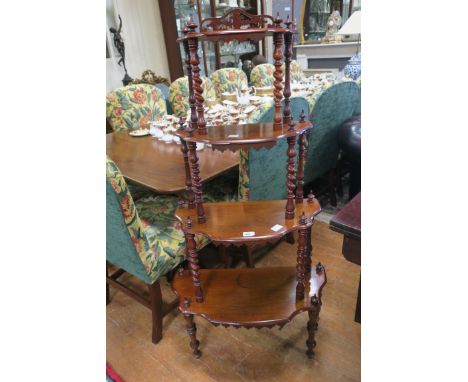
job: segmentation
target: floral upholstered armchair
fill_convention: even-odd
[[[296,60],[292,60],[290,64],[291,81],[300,81],[304,79],[305,75],[302,70],[299,64]],[[283,76],[284,78],[284,73],[285,67],[283,62],[282,68],[283,72]]]
[[[187,113],[189,109],[189,94],[188,77],[185,76],[178,79],[171,83],[169,90],[169,94],[168,98],[173,114],[179,117],[186,117]],[[203,96],[205,100],[208,98],[216,98],[214,90],[209,79],[205,77],[200,77],[202,78]]]
[[[137,84],[118,88],[108,94],[106,98],[106,118],[113,131],[117,131],[137,127],[146,127],[148,121],[155,120],[162,118],[167,112],[164,98],[160,90],[153,85],[145,84]]]
[[[129,273],[148,284],[151,298],[147,305],[151,307],[153,319],[152,339],[155,344],[162,338],[162,323],[163,311],[159,279],[176,268],[184,260],[185,246],[185,239],[180,222],[175,219],[174,212],[177,206],[177,197],[158,195],[147,197],[134,201],[123,176],[113,161],[107,156],[106,163],[106,257],[108,262]],[[115,285],[125,292],[125,286],[117,281],[120,272],[116,272],[117,277],[107,275],[107,303],[109,303],[109,284]],[[210,242],[202,235],[196,235],[195,239],[198,250],[202,248]],[[127,294],[135,297],[135,292]]]
[[[273,72],[274,74],[275,69],[274,65],[269,63],[261,64],[254,67],[251,72],[250,77],[251,82],[253,86],[258,87],[272,86],[274,81]]]
[[[248,80],[246,75],[241,69],[235,68],[224,68],[215,71],[211,74],[210,78],[215,92],[216,98],[220,101],[222,98],[222,93],[225,92],[233,91],[248,87]]]

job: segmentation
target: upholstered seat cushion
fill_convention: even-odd
[[[173,269],[184,260],[185,240],[181,225],[174,216],[174,212],[177,206],[177,196],[153,195],[134,201],[123,176],[113,161],[108,156],[106,160],[107,200],[107,260],[140,278],[147,283],[151,283]],[[209,242],[206,238],[200,236],[195,238],[199,250]]]
[[[236,91],[248,87],[248,82],[246,74],[242,70],[235,68],[222,68],[224,69],[219,69],[212,73],[210,78],[216,95],[216,97],[219,101],[222,100],[222,93]]]

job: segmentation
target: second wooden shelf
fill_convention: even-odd
[[[311,202],[307,199],[295,204],[295,218],[285,219],[285,212],[286,200],[271,200],[236,202],[203,203],[206,216],[206,223],[197,223],[197,210],[185,207],[178,207],[174,215],[182,222],[184,232],[204,234],[215,244],[235,244],[240,245],[275,240],[300,227],[299,220],[304,211],[307,220],[321,212],[320,203],[314,198]],[[189,216],[192,221],[192,228],[187,228],[187,220]],[[313,224],[308,220],[307,226]]]

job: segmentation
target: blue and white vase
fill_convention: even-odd
[[[361,74],[361,53],[359,52],[357,53],[351,57],[348,63],[344,68],[344,74],[348,77],[353,78],[351,79],[356,80]]]

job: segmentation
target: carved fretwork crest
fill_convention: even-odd
[[[273,22],[273,18],[268,15],[253,15],[240,8],[234,8],[221,17],[213,17],[204,19],[201,24],[200,31],[204,31],[226,30],[237,29],[262,28],[266,27],[267,22]]]

